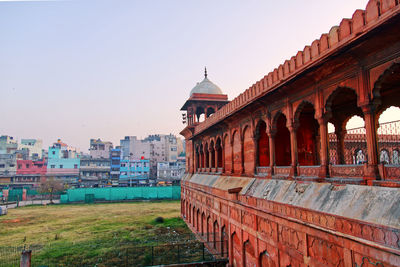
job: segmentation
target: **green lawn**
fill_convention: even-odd
[[[15,246],[20,246],[24,244],[34,244],[39,246],[33,249],[33,260],[45,260],[50,264],[54,259],[58,262],[73,262],[86,263],[90,266],[121,266],[116,263],[123,260],[125,254],[133,254],[132,249],[141,245],[155,244],[156,240],[161,241],[170,241],[191,233],[184,223],[180,218],[180,201],[162,201],[158,202],[145,202],[87,205],[60,205],[25,207],[14,209],[10,209],[8,215],[0,217],[0,247]],[[148,256],[144,251],[138,253],[138,257],[142,257],[145,261]],[[164,222],[155,222],[156,217],[164,217]]]

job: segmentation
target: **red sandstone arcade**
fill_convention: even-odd
[[[194,87],[182,109],[185,113],[187,124],[181,133],[186,138],[186,174],[182,182],[181,212],[188,225],[199,237],[211,242],[210,249],[229,256],[229,266],[378,266],[391,267],[400,265],[400,121],[379,124],[379,116],[390,107],[400,107],[400,5],[398,0],[370,0],[365,10],[356,10],[351,19],[346,19],[279,66],[231,101],[207,76]],[[365,126],[349,130],[345,125],[354,116],[362,117]]]

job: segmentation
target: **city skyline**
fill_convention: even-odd
[[[209,79],[218,85],[230,100],[303,48],[346,17],[350,17],[356,8],[364,9],[367,1],[340,1],[324,3],[317,1],[285,3],[248,2],[238,1],[169,2],[145,1],[55,1],[49,2],[0,2],[0,40],[2,44],[0,68],[3,73],[0,85],[4,100],[0,110],[5,116],[1,121],[1,133],[19,138],[41,138],[45,148],[59,138],[83,151],[87,150],[90,138],[100,138],[117,144],[124,135],[135,135],[141,138],[153,133],[178,134],[182,128],[180,108],[197,82],[202,81],[204,65],[208,67]],[[280,20],[284,16],[294,20]],[[299,15],[302,19],[296,20]]]

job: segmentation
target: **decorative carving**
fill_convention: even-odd
[[[363,177],[364,173],[364,166],[362,165],[330,165],[329,167],[330,171],[330,175],[333,177]]]
[[[330,266],[335,267],[344,266],[343,255],[343,248],[333,244],[329,242],[312,236],[307,236],[307,243],[309,256],[315,259],[321,263],[321,266]]]
[[[320,166],[299,166],[298,169],[298,173],[300,176],[317,177],[318,177],[320,169]]]
[[[302,244],[302,240],[299,238],[298,233],[298,232],[288,227],[284,227],[286,226],[279,225],[279,241],[280,241],[285,245],[297,250],[300,251],[301,246]]]
[[[266,235],[270,238],[272,239],[273,237],[274,228],[273,227],[272,222],[268,220],[261,217],[259,217],[257,218],[258,222],[258,228],[257,230]]]

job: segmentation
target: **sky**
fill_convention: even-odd
[[[191,89],[203,79],[204,66],[208,68],[208,78],[220,87],[232,99],[279,65],[336,25],[345,17],[350,18],[356,9],[365,9],[367,0],[338,0],[334,1],[306,0],[278,1],[258,0],[132,0],[8,1],[0,0],[0,129],[0,133],[19,138],[40,138],[46,147],[59,138],[70,145],[87,152],[90,138],[100,138],[119,145],[119,140],[130,134],[142,138],[154,133],[177,134],[183,129],[180,109],[188,97]]]

